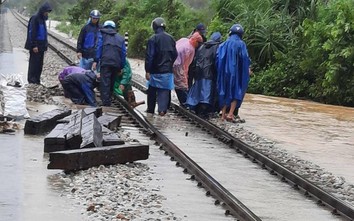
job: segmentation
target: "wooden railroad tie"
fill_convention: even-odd
[[[94,166],[132,162],[138,160],[144,160],[148,158],[149,152],[149,146],[138,144],[134,145],[126,144],[115,132],[120,125],[123,115],[115,113],[106,113],[102,116],[102,108],[88,108],[71,113],[69,110],[55,110],[41,115],[26,122],[27,128],[27,134],[39,134],[51,131],[44,139],[44,152],[49,153],[49,160],[48,169],[61,169],[65,171],[74,171],[83,169],[87,169]]]
[[[91,108],[88,112],[87,109],[77,111],[70,115],[60,120],[61,124],[59,124],[44,138],[44,152],[50,152],[83,148],[89,148],[101,146],[124,144],[124,141],[119,138],[119,136],[112,131],[106,128],[107,127],[115,131],[121,122],[121,115],[113,114],[100,116],[97,120],[97,112]],[[100,110],[98,116],[103,113]],[[101,110],[101,108],[96,108]]]
[[[24,129],[24,133],[27,134],[35,135],[42,134],[46,133],[52,130],[57,124],[57,120],[65,117],[70,115],[71,114],[71,110],[63,109],[54,109],[54,110],[47,112],[44,113],[27,120],[26,121]]]
[[[105,147],[87,148],[75,150],[69,150],[63,151],[53,152],[49,154],[49,160],[50,162],[47,167],[49,169],[61,169],[65,171],[75,171],[83,169],[87,169],[91,167],[102,165],[122,164],[139,160],[144,160],[148,159],[149,153],[149,146],[140,144],[134,145],[124,144],[126,145],[109,146]]]

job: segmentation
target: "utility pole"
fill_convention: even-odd
[[[2,6],[4,2],[5,3],[6,0],[0,0],[0,14],[4,13],[3,12]]]

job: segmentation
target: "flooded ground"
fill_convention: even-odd
[[[240,115],[246,119],[246,123],[242,126],[246,129],[276,142],[278,147],[285,149],[302,159],[310,161],[339,176],[343,176],[348,182],[354,184],[354,174],[352,171],[354,167],[354,108],[326,105],[307,101],[295,100],[282,98],[248,94],[244,102],[240,111]]]
[[[50,178],[52,174],[60,173],[62,171],[54,170],[47,170],[46,167],[48,163],[48,156],[43,154],[43,136],[32,136],[24,135],[23,129],[13,134],[0,134],[0,139],[1,143],[0,148],[1,153],[0,162],[0,172],[1,176],[0,189],[0,221],[21,221],[28,220],[45,221],[49,220],[57,221],[66,220],[75,221],[80,220],[80,210],[75,207],[70,200],[65,197],[60,197],[60,192],[54,182]],[[54,109],[54,106],[34,104],[28,104],[30,114],[37,114]],[[25,121],[21,121],[20,124],[23,125]]]

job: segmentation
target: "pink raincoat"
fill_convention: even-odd
[[[188,72],[189,66],[193,60],[195,53],[195,48],[198,47],[198,43],[204,42],[201,36],[198,32],[196,32],[189,38],[182,38],[176,42],[176,47],[178,54],[178,56],[173,65],[174,77],[175,88],[177,89],[188,90]]]

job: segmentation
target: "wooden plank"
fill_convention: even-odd
[[[86,116],[92,114],[92,113],[97,117],[95,118],[100,118],[98,117],[102,116],[103,110],[102,112],[102,107],[88,107],[83,110],[83,111]]]
[[[45,137],[44,142],[44,152],[52,152],[62,150],[67,150],[83,148],[87,148],[99,146],[103,146],[103,135],[101,135],[103,127],[99,124],[94,114],[84,117],[82,121],[80,114],[76,114],[71,117],[71,121],[67,124],[58,124],[58,126],[52,130],[52,132]],[[110,135],[108,134],[113,132],[107,129],[105,137],[106,141],[105,146],[108,144],[115,145],[120,144],[124,144],[124,141],[120,140],[118,136]],[[83,125],[80,124],[83,123]]]
[[[98,118],[98,121],[105,127],[113,131],[114,131],[120,126],[121,118],[122,120],[122,115],[117,115],[115,116],[106,114]]]
[[[66,131],[66,124],[58,124],[44,139],[44,152],[48,153],[51,152],[65,150],[66,141],[65,137]]]
[[[88,148],[76,150],[72,150],[53,152],[49,154],[49,160],[50,162],[47,167],[49,169],[61,169],[65,171],[74,171],[83,169],[87,169],[91,167],[102,165],[109,165],[121,163],[122,164],[129,162],[133,162],[139,160],[144,160],[148,159],[149,153],[149,145],[127,145],[112,146],[104,147]]]
[[[51,131],[57,124],[57,120],[65,117],[71,114],[71,110],[63,109],[55,109],[53,110],[36,116],[30,119],[26,120],[24,131],[25,134],[29,134],[33,135],[42,134]]]
[[[105,127],[102,127],[103,141],[103,146],[108,146],[121,145],[125,143],[123,139],[120,138],[118,134],[112,131]]]
[[[102,146],[103,138],[102,131],[102,127],[101,125],[94,114],[89,115],[82,118],[81,137],[83,138],[82,142],[80,146],[82,148],[86,148],[97,147]]]
[[[76,114],[71,115],[69,123],[66,126],[66,131],[65,138],[66,142],[65,145],[65,149],[79,149],[82,142],[81,129],[82,110],[79,111],[75,113]]]
[[[57,123],[68,123],[78,115],[80,115],[78,114],[82,115],[82,110],[77,110],[73,112],[72,111],[71,115],[65,117],[61,119],[57,120]]]

